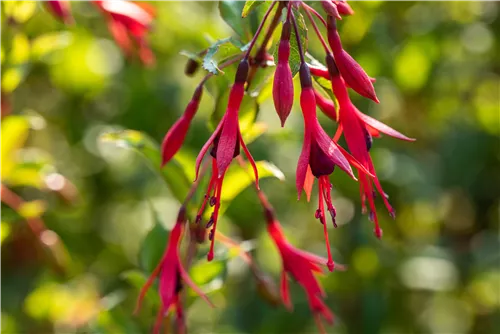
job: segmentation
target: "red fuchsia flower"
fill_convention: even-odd
[[[319,123],[316,114],[316,101],[309,70],[306,64],[302,63],[299,71],[302,91],[301,90],[300,102],[304,120],[304,140],[301,154],[298,161],[296,176],[296,184],[299,200],[304,189],[309,200],[314,178],[305,176],[311,172],[314,177],[318,179],[319,197],[319,206],[315,216],[323,225],[326,246],[328,253],[328,260],[327,265],[331,272],[334,266],[329,245],[327,229],[325,219],[325,213],[324,202],[326,204],[334,225],[336,227],[335,220],[336,212],[331,200],[331,190],[332,186],[329,179],[329,175],[333,173],[335,166],[338,166],[350,176],[355,179],[350,164],[363,168],[354,158],[338,145],[328,136]]]
[[[384,124],[360,112],[351,102],[348,94],[346,85],[336,67],[335,62],[331,54],[326,57],[327,66],[330,73],[332,85],[332,89],[339,103],[339,131],[343,131],[344,136],[349,150],[353,156],[364,168],[364,170],[358,168],[358,173],[363,211],[366,212],[366,200],[367,198],[370,208],[369,218],[375,223],[375,235],[379,238],[383,235],[379,225],[374,201],[375,197],[375,188],[380,194],[391,216],[394,218],[395,214],[394,210],[388,201],[387,197],[382,188],[375,171],[369,152],[372,145],[372,134],[377,135],[383,133],[396,138],[407,141],[414,141],[414,139],[407,137]],[[368,170],[371,176],[366,173]]]
[[[379,103],[379,101],[376,95],[372,82],[370,78],[359,64],[343,49],[336,25],[336,19],[329,15],[328,18],[328,25],[327,30],[328,40],[334,56],[336,65],[347,85],[361,95]]]
[[[321,321],[322,316],[329,324],[333,324],[334,318],[333,314],[323,301],[326,296],[315,275],[323,272],[321,266],[325,264],[326,259],[318,256],[298,249],[292,246],[286,239],[282,231],[279,223],[274,217],[274,215],[270,209],[266,209],[267,229],[270,236],[278,249],[281,256],[282,262],[281,287],[280,285],[281,296],[283,303],[290,311],[293,307],[289,293],[288,282],[287,275],[294,279],[303,288],[307,295],[309,305],[314,315],[315,320],[321,332],[325,333]],[[336,268],[340,270],[345,270],[344,265],[336,264]]]
[[[337,1],[334,1],[337,7],[338,12],[342,15],[348,16],[354,14],[354,11],[346,1],[347,0],[341,0]]]
[[[323,8],[327,14],[334,17],[338,19],[342,19],[337,8],[337,6],[333,1],[329,0],[321,0],[321,4]]]
[[[185,208],[181,206],[176,223],[170,234],[169,240],[164,253],[159,263],[141,290],[137,302],[135,313],[139,312],[144,297],[156,278],[159,277],[159,293],[161,300],[161,305],[153,331],[155,334],[160,332],[163,318],[165,314],[174,309],[176,314],[178,326],[182,327],[179,332],[184,333],[185,326],[184,315],[180,294],[184,286],[184,283],[190,287],[212,307],[214,306],[209,299],[191,279],[182,264],[179,254],[179,248],[186,220]]]
[[[200,84],[196,89],[192,97],[183,114],[175,123],[166,134],[162,143],[162,166],[168,163],[181,147],[183,143],[192,120],[198,109],[204,87]]]
[[[236,72],[235,81],[231,89],[227,108],[225,113],[214,132],[202,148],[196,160],[196,178],[198,178],[199,169],[202,161],[209,148],[211,148],[210,153],[212,157],[212,174],[206,194],[205,198],[199,211],[197,218],[199,224],[208,199],[211,206],[214,206],[214,210],[206,226],[207,229],[213,227],[209,234],[211,245],[207,257],[210,262],[213,258],[214,236],[217,224],[223,180],[226,172],[234,157],[238,156],[240,152],[240,144],[244,151],[253,168],[256,180],[256,184],[258,188],[258,174],[255,162],[242,138],[238,121],[238,113],[244,94],[244,87],[248,75],[249,65],[248,61],[245,57],[240,63]]]
[[[292,72],[289,63],[291,26],[288,19],[283,25],[278,51],[278,62],[275,73],[273,85],[273,97],[275,108],[280,118],[282,127],[283,127],[293,105],[294,93]]]
[[[62,0],[60,1],[47,1],[46,0],[45,5],[47,8],[51,13],[53,15],[62,22],[68,25],[72,24],[74,21],[71,12],[70,4],[69,1]]]
[[[321,95],[317,90],[314,90],[315,100],[316,98],[316,104],[325,115],[334,121],[337,121],[337,114],[336,109],[334,103],[330,100]]]
[[[150,31],[154,16],[154,8],[146,4],[123,0],[106,0],[102,1],[92,1],[109,17],[108,26],[111,34],[126,56],[130,57],[136,52],[143,63],[149,66],[155,64],[155,57],[150,48],[146,39],[146,34]]]

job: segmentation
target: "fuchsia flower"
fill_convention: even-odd
[[[231,89],[227,108],[225,113],[214,132],[202,148],[196,160],[196,179],[198,175],[201,163],[209,148],[211,147],[210,154],[212,157],[212,174],[206,194],[205,198],[199,211],[197,221],[201,221],[201,216],[209,197],[210,199],[210,205],[215,207],[210,219],[207,224],[206,228],[213,227],[209,235],[211,242],[210,250],[207,256],[209,261],[213,259],[214,236],[218,218],[218,213],[220,206],[220,199],[222,188],[223,179],[226,171],[234,157],[238,156],[240,152],[240,144],[244,151],[253,168],[256,180],[256,184],[258,188],[258,174],[255,162],[242,138],[238,121],[238,113],[244,94],[244,87],[248,75],[249,65],[247,59],[243,59],[240,63],[236,72],[235,81]]]
[[[286,239],[281,229],[279,222],[274,218],[274,214],[268,209],[266,209],[267,229],[270,236],[278,249],[281,256],[283,269],[282,269],[280,290],[283,303],[290,311],[293,307],[289,294],[287,274],[295,280],[304,290],[307,294],[309,305],[314,315],[317,324],[321,332],[324,332],[321,322],[321,316],[330,324],[333,324],[334,315],[325,304],[323,300],[326,295],[315,276],[315,273],[320,274],[323,272],[320,266],[325,264],[326,259],[293,247]],[[345,270],[344,266],[337,264],[336,268],[340,270]]]
[[[395,217],[395,213],[386,196],[377,177],[369,152],[372,144],[372,134],[384,133],[390,136],[403,140],[410,141],[415,140],[405,136],[384,124],[360,112],[351,102],[343,79],[337,69],[333,58],[330,53],[326,59],[328,69],[330,73],[332,85],[332,89],[339,103],[339,110],[338,114],[339,122],[339,126],[343,132],[349,150],[353,156],[365,169],[360,169],[357,165],[360,185],[360,189],[363,211],[366,211],[366,199],[368,199],[370,210],[370,219],[375,223],[375,235],[379,238],[383,235],[379,225],[374,202],[375,196],[374,186],[378,190],[391,216]],[[371,176],[366,173],[368,170]]]
[[[70,4],[69,1],[63,0],[59,0],[61,1],[46,1],[45,4],[48,10],[58,19],[64,23],[68,25],[73,23],[74,21],[71,12]]]
[[[331,200],[331,184],[328,176],[334,171],[335,166],[338,166],[355,180],[350,163],[362,169],[364,169],[354,158],[338,145],[328,136],[319,123],[316,114],[316,101],[308,66],[302,62],[299,72],[302,91],[301,90],[300,102],[304,120],[304,140],[301,154],[298,161],[296,176],[296,184],[299,200],[303,189],[309,198],[313,180],[312,178],[305,178],[309,171],[318,179],[319,197],[319,207],[316,213],[316,218],[320,220],[324,227],[324,231],[325,241],[328,253],[328,266],[331,272],[334,266],[329,245],[327,229],[325,221],[325,216],[324,201],[332,219],[334,226],[336,226],[335,221],[336,212]]]
[[[162,166],[168,163],[179,150],[183,143],[192,120],[198,109],[204,87],[200,84],[196,89],[182,116],[178,119],[166,134],[162,143]]]
[[[155,57],[150,48],[146,40],[146,35],[151,28],[154,17],[154,8],[146,4],[136,3],[124,0],[106,0],[102,1],[92,1],[109,17],[108,26],[111,33],[116,42],[120,47],[126,56],[132,56],[136,51],[141,61],[147,66],[155,64]]]
[[[290,113],[293,103],[294,96],[293,79],[291,69],[289,64],[290,48],[290,43],[291,27],[288,19],[283,25],[278,51],[278,63],[275,72],[273,86],[273,97],[275,108],[280,118],[282,127],[284,126],[286,120]]]
[[[139,312],[144,297],[156,278],[159,277],[159,293],[161,300],[161,305],[153,331],[155,334],[160,333],[161,326],[163,318],[171,309],[175,309],[176,315],[178,322],[178,326],[185,327],[184,314],[181,302],[180,294],[185,283],[195,291],[202,298],[213,307],[213,305],[209,299],[191,279],[182,264],[179,254],[179,247],[181,240],[186,219],[185,207],[181,207],[177,219],[176,223],[170,234],[169,240],[164,253],[159,263],[141,290],[137,302],[135,313]],[[181,333],[186,332],[181,329]]]
[[[337,29],[336,24],[336,19],[329,15],[328,18],[328,40],[334,56],[336,65],[347,85],[361,95],[370,99],[378,103],[379,101],[376,95],[371,79],[357,62],[343,49]]]

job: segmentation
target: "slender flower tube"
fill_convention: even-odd
[[[273,85],[273,97],[275,108],[281,121],[281,126],[283,127],[293,105],[294,93],[292,72],[289,64],[291,27],[289,19],[283,24],[283,26],[278,51],[278,62],[275,73]]]
[[[374,233],[379,239],[382,235],[382,231],[379,225],[374,201],[375,199],[375,188],[381,194],[385,204],[391,216],[395,218],[395,213],[387,198],[376,175],[374,167],[369,153],[372,143],[372,134],[384,133],[399,139],[409,141],[415,140],[405,136],[384,124],[368,116],[361,113],[351,102],[347,91],[347,88],[337,68],[333,58],[330,53],[326,58],[327,67],[330,73],[332,85],[332,89],[339,103],[339,110],[338,114],[340,127],[343,131],[349,150],[354,157],[364,168],[358,170],[363,211],[366,212],[366,198],[370,207],[370,212],[369,216],[375,225]],[[368,170],[371,176],[366,173]]]
[[[244,151],[253,168],[257,186],[258,188],[258,174],[255,162],[242,138],[238,121],[238,113],[244,94],[244,86],[247,78],[249,66],[248,60],[245,57],[240,63],[236,72],[235,81],[231,89],[227,108],[225,113],[214,132],[202,148],[196,160],[196,178],[198,178],[199,169],[202,161],[210,147],[210,153],[212,160],[212,174],[205,197],[198,214],[196,221],[199,223],[207,202],[209,199],[210,204],[214,209],[210,219],[207,224],[206,228],[212,228],[209,234],[209,238],[211,241],[210,249],[207,257],[210,262],[213,258],[214,252],[214,238],[218,217],[223,180],[226,172],[234,157],[238,156],[240,152],[240,144]]]
[[[72,15],[69,1],[63,0],[59,0],[61,1],[47,1],[46,0],[45,5],[50,12],[58,19],[62,22],[67,25],[73,24],[74,20]]]
[[[151,28],[154,17],[154,9],[146,4],[123,0],[105,0],[92,2],[104,13],[108,16],[108,28],[116,42],[120,47],[126,56],[132,57],[136,53],[144,65],[150,66],[155,63],[155,57],[146,40],[146,35]]]
[[[196,89],[192,97],[183,114],[175,123],[166,134],[162,143],[162,166],[168,163],[181,147],[183,143],[192,120],[198,109],[202,94],[203,89],[203,85],[199,85]]]
[[[137,302],[135,313],[139,312],[143,300],[147,292],[157,277],[159,278],[159,293],[161,301],[161,305],[154,328],[153,333],[159,334],[160,332],[163,319],[166,313],[174,308],[179,326],[181,326],[181,333],[185,332],[185,324],[183,307],[182,307],[180,294],[185,284],[190,287],[211,306],[214,306],[208,298],[191,279],[182,264],[179,254],[179,247],[187,218],[186,217],[185,207],[183,206],[179,211],[176,223],[170,234],[168,243],[164,253],[159,263],[141,290]]]
[[[376,93],[370,78],[363,69],[342,47],[340,37],[337,30],[336,19],[329,15],[327,19],[327,29],[328,41],[333,53],[337,67],[346,83],[348,85],[359,94],[372,100],[379,103]]]

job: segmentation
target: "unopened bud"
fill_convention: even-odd
[[[184,72],[187,76],[191,77],[192,76],[196,73],[198,69],[200,64],[197,60],[190,58],[189,58],[185,66]]]
[[[321,3],[323,8],[327,14],[338,19],[341,19],[341,17],[337,8],[337,5],[335,4],[330,0],[322,0]]]
[[[338,12],[342,15],[346,15],[346,16],[355,14],[354,13],[354,11],[348,3],[344,0],[340,1],[336,1],[336,4]]]
[[[284,126],[285,122],[291,111],[293,105],[294,93],[292,72],[289,64],[290,48],[289,33],[290,25],[287,21],[284,25],[281,39],[278,50],[278,62],[274,76],[273,89],[273,101],[277,112],[281,122],[282,127]],[[284,38],[285,26],[288,25],[288,39]]]

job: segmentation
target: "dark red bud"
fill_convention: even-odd
[[[341,19],[341,17],[337,8],[336,4],[335,4],[330,0],[322,0],[321,3],[323,8],[327,14],[338,19]]]
[[[248,75],[249,68],[249,64],[247,59],[243,59],[239,64],[236,72],[235,79],[235,83],[240,83],[244,84],[246,82]]]
[[[346,15],[346,16],[355,14],[354,13],[354,12],[350,6],[349,4],[348,4],[344,1],[337,1],[336,3],[338,12],[342,15]]]
[[[187,107],[184,113],[174,124],[167,133],[162,143],[162,166],[168,163],[179,150],[183,143],[190,125],[192,119],[196,113],[198,109],[199,104],[202,94],[203,88],[202,86],[198,86],[194,93],[192,98]]]
[[[344,79],[346,84],[354,90],[359,94],[372,100],[378,103],[380,103],[376,95],[374,87],[372,83],[371,79],[359,64],[343,49],[339,54],[335,55],[335,60],[340,73]]]
[[[281,121],[282,128],[284,126],[285,122],[291,111],[293,104],[294,97],[293,80],[291,69],[288,61],[290,53],[290,42],[287,40],[282,40],[279,45],[278,56],[278,62],[274,76],[273,89],[273,100],[276,111]]]
[[[301,86],[302,89],[307,88],[311,88],[312,86],[312,81],[309,68],[305,63],[303,63],[300,65],[299,74]]]
[[[191,77],[192,76],[196,73],[198,69],[200,64],[197,60],[189,58],[187,62],[185,68],[184,72],[186,75]]]

